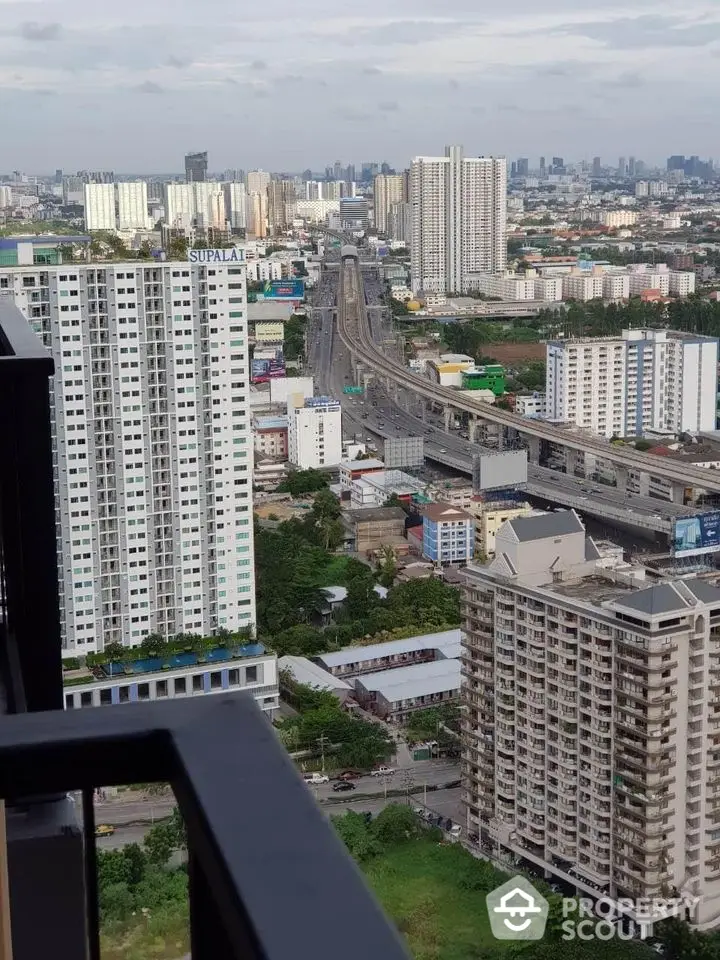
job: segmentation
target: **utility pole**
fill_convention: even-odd
[[[410,791],[414,784],[414,779],[412,775],[408,770],[403,775],[403,785],[405,789],[406,793],[406,802],[409,807],[410,804]]]
[[[323,734],[316,740],[320,744],[321,754],[321,769],[324,774],[325,772],[325,743],[328,738]]]

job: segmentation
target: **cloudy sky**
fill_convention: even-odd
[[[266,4],[244,0],[32,0],[0,0],[0,170],[111,169],[122,172],[180,172],[185,151],[208,149],[211,169],[265,167],[279,172],[321,168],[335,160],[384,160],[402,168],[413,155],[440,153],[447,142],[462,142],[470,153],[591,158],[596,155],[615,165],[620,154],[661,162],[670,152],[718,156],[716,91],[720,82],[720,0],[606,2],[584,6],[576,0],[514,0],[507,4],[488,0],[371,0],[351,4],[337,0],[276,0]]]

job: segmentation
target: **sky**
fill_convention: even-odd
[[[583,4],[573,0],[514,0],[509,4],[478,0],[365,0],[275,0],[267,4],[233,0],[125,0],[111,4],[102,0],[0,0],[0,171],[46,172],[109,169],[124,173],[181,172],[186,151],[208,150],[210,170],[261,168],[277,171],[321,170],[334,161],[386,160],[400,170],[415,156],[442,154],[445,143],[462,143],[469,154],[590,159],[598,154],[610,166],[622,155],[662,163],[670,153],[718,157],[716,89],[720,83],[720,1],[685,0],[682,5],[655,0]]]

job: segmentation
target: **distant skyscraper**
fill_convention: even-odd
[[[517,175],[521,177],[527,176],[529,172],[529,160],[526,158],[519,158],[517,161]]]
[[[247,187],[248,193],[266,193],[271,178],[269,172],[261,170],[248,171],[247,178]]]
[[[630,177],[635,176],[636,172],[636,162],[635,157],[631,156],[628,161],[627,173]]]
[[[618,162],[618,174],[621,176],[625,176],[627,172],[627,163],[626,158],[621,156]]]
[[[602,174],[602,170],[601,157],[594,157],[592,164],[592,177],[600,177]]]
[[[295,184],[290,180],[271,180],[267,188],[268,206],[268,228],[271,235],[288,228],[295,216],[296,202]]]
[[[247,226],[247,198],[245,184],[241,182],[227,183],[223,185],[223,189],[225,196],[225,205],[226,213],[231,229],[245,229]]]
[[[187,183],[196,182],[201,182],[207,180],[208,160],[208,156],[207,152],[185,154],[185,174]]]
[[[84,187],[85,226],[88,231],[114,231],[116,227],[115,192],[115,185],[111,183],[87,183]]]
[[[374,201],[375,227],[381,234],[387,234],[389,226],[389,217],[391,208],[394,203],[407,201],[406,191],[406,179],[403,173],[399,175],[377,175],[374,180]]]
[[[545,176],[546,168],[546,158],[542,155],[539,160],[539,167],[541,175]]]
[[[56,462],[56,509],[62,643],[67,656],[101,651],[110,641],[136,646],[147,633],[209,635],[222,628],[232,631],[254,624],[252,484],[253,450],[249,416],[245,263],[132,262],[0,268],[0,285],[26,316],[55,361],[56,376],[51,380],[53,449]],[[65,357],[71,340],[72,359]]]
[[[117,187],[118,211],[117,226],[119,230],[146,230],[149,226],[147,184],[142,181],[130,181],[128,182],[118,182]]]
[[[500,272],[506,268],[507,258],[506,236],[507,164],[504,158],[465,158],[462,146],[449,146],[444,157],[416,157],[411,164],[411,201],[413,214],[411,275],[413,292],[466,292],[471,274]]]
[[[63,180],[63,173],[62,169],[58,168],[55,172],[55,183],[57,184],[61,184]]]
[[[685,155],[674,155],[667,159],[667,171],[684,170],[686,161]]]

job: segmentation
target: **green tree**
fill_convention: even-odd
[[[397,571],[397,561],[395,549],[391,546],[387,545],[383,545],[380,549],[379,571],[380,575],[379,580],[384,587],[389,588],[393,585]]]
[[[144,844],[144,851],[149,863],[155,866],[165,866],[169,861],[175,849],[173,845],[173,836],[166,824],[157,824],[149,830],[145,837]]]
[[[99,901],[100,913],[102,920],[125,920],[132,914],[135,904],[135,898],[127,883],[121,882],[115,884],[99,885]]]
[[[291,494],[295,497],[319,491],[328,487],[329,482],[328,475],[316,469],[291,470],[277,488],[277,492]]]
[[[169,260],[187,260],[188,242],[187,237],[180,235],[175,235],[170,238],[167,247],[167,256]]]
[[[154,658],[163,656],[167,651],[167,641],[160,633],[150,633],[144,637],[141,643],[141,651],[144,657]]]
[[[317,530],[321,544],[325,549],[335,550],[343,540],[344,528],[341,519],[341,508],[337,498],[328,488],[319,491],[314,499],[308,522]]]
[[[379,813],[372,823],[372,832],[382,846],[388,847],[397,845],[419,837],[424,829],[419,819],[408,805],[390,804]]]
[[[359,813],[349,811],[342,816],[332,816],[332,822],[338,834],[355,860],[361,863],[366,862],[382,852],[382,846],[372,831],[365,817]]]
[[[108,660],[120,660],[127,654],[128,650],[122,643],[115,641],[106,644],[103,651]]]
[[[130,886],[134,886],[141,882],[144,877],[146,868],[146,862],[144,853],[137,843],[132,843],[125,846],[122,850],[122,854],[127,864],[127,881]]]

